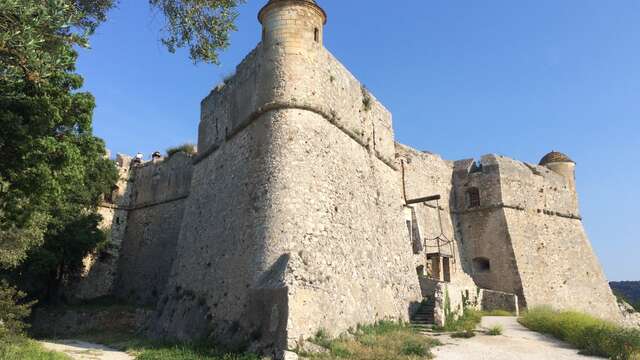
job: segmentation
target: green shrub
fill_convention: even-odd
[[[27,303],[24,301],[26,294],[10,286],[5,280],[0,281],[0,339],[15,335],[21,335],[27,327],[26,323],[24,321],[30,314],[33,303]]]
[[[589,315],[572,311],[556,311],[549,307],[532,308],[520,318],[519,322],[529,329],[554,336],[573,345],[582,350],[584,354],[608,357],[615,360],[627,360],[634,359],[634,356],[640,356],[640,330],[634,329],[626,329],[612,323],[598,319]]]
[[[167,149],[167,156],[170,157],[178,153],[185,153],[189,155],[193,155],[196,154],[196,148],[194,144],[187,143],[179,146],[173,147]]]
[[[413,338],[409,338],[404,341],[401,350],[401,354],[408,356],[414,355],[415,356],[426,356],[429,352],[429,350],[426,343],[417,339]]]
[[[466,308],[461,316],[454,318],[450,315],[445,321],[445,325],[441,327],[435,329],[441,331],[456,332],[462,331],[469,332],[473,332],[473,331],[481,321],[483,314],[476,310],[470,308]]]
[[[491,336],[495,336],[502,335],[503,331],[503,327],[500,325],[494,325],[488,329],[487,334]]]

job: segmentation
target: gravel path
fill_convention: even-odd
[[[483,317],[481,325],[484,329],[499,324],[504,328],[503,335],[497,336],[490,336],[483,334],[478,334],[474,337],[469,339],[455,339],[448,336],[441,336],[437,338],[445,345],[432,349],[437,360],[466,360],[470,359],[479,360],[570,360],[603,359],[598,357],[579,355],[577,350],[565,343],[527,329],[518,323],[516,317]]]
[[[75,360],[134,360],[133,357],[123,352],[117,351],[101,345],[73,340],[63,340],[59,341],[42,341],[40,342],[46,349],[64,353]]]

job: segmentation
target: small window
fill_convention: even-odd
[[[475,273],[484,273],[489,272],[491,271],[491,267],[490,260],[486,258],[483,257],[473,258],[473,268]]]
[[[410,220],[406,220],[406,224],[409,235],[409,241],[412,242],[413,242],[413,235],[412,222]]]
[[[318,28],[315,28],[314,31],[314,38],[315,42],[319,42],[320,40],[320,33]]]
[[[480,194],[479,189],[474,187],[467,190],[466,197],[468,208],[475,208],[480,207],[481,203],[480,198]]]

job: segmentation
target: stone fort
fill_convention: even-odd
[[[270,0],[257,15],[263,27],[262,41],[237,67],[235,75],[216,87],[202,102],[196,154],[180,153],[137,164],[124,154],[116,156],[121,180],[101,208],[111,241],[106,253],[86,258],[86,273],[70,290],[78,300],[111,295],[155,308],[147,328],[153,336],[185,340],[212,338],[229,345],[249,343],[252,348],[266,352],[290,349],[323,328],[334,336],[354,326],[386,319],[442,324],[468,307],[513,311],[540,305],[583,311],[609,320],[621,320],[620,311],[584,230],[575,187],[575,163],[563,153],[549,152],[537,166],[497,155],[454,161],[395,142],[391,114],[322,44],[327,15],[313,0]]]

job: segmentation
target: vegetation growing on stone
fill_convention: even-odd
[[[373,98],[372,100],[371,94],[370,94],[368,89],[363,85],[362,87],[361,85],[361,90],[363,98],[362,101],[363,105],[363,109],[366,111],[370,111],[372,108]]]
[[[326,360],[335,359],[352,359],[361,360],[378,359],[382,360],[386,359],[403,360],[431,358],[430,348],[439,344],[438,341],[419,334],[405,324],[391,321],[381,321],[373,325],[359,326],[354,330],[335,339],[330,339],[325,330],[321,330],[309,341],[326,349],[326,352],[318,353],[310,353],[300,350],[297,354],[312,359]]]
[[[640,355],[640,330],[624,328],[612,323],[604,321],[583,313],[568,311],[557,311],[549,307],[532,308],[520,318],[519,322],[529,329],[556,337],[573,345],[582,350],[583,354],[602,356],[613,359],[624,360],[637,359]]]
[[[190,155],[194,155],[196,152],[196,148],[194,144],[187,143],[178,146],[169,148],[165,151],[167,151],[167,156],[170,157],[178,153],[184,153]]]

